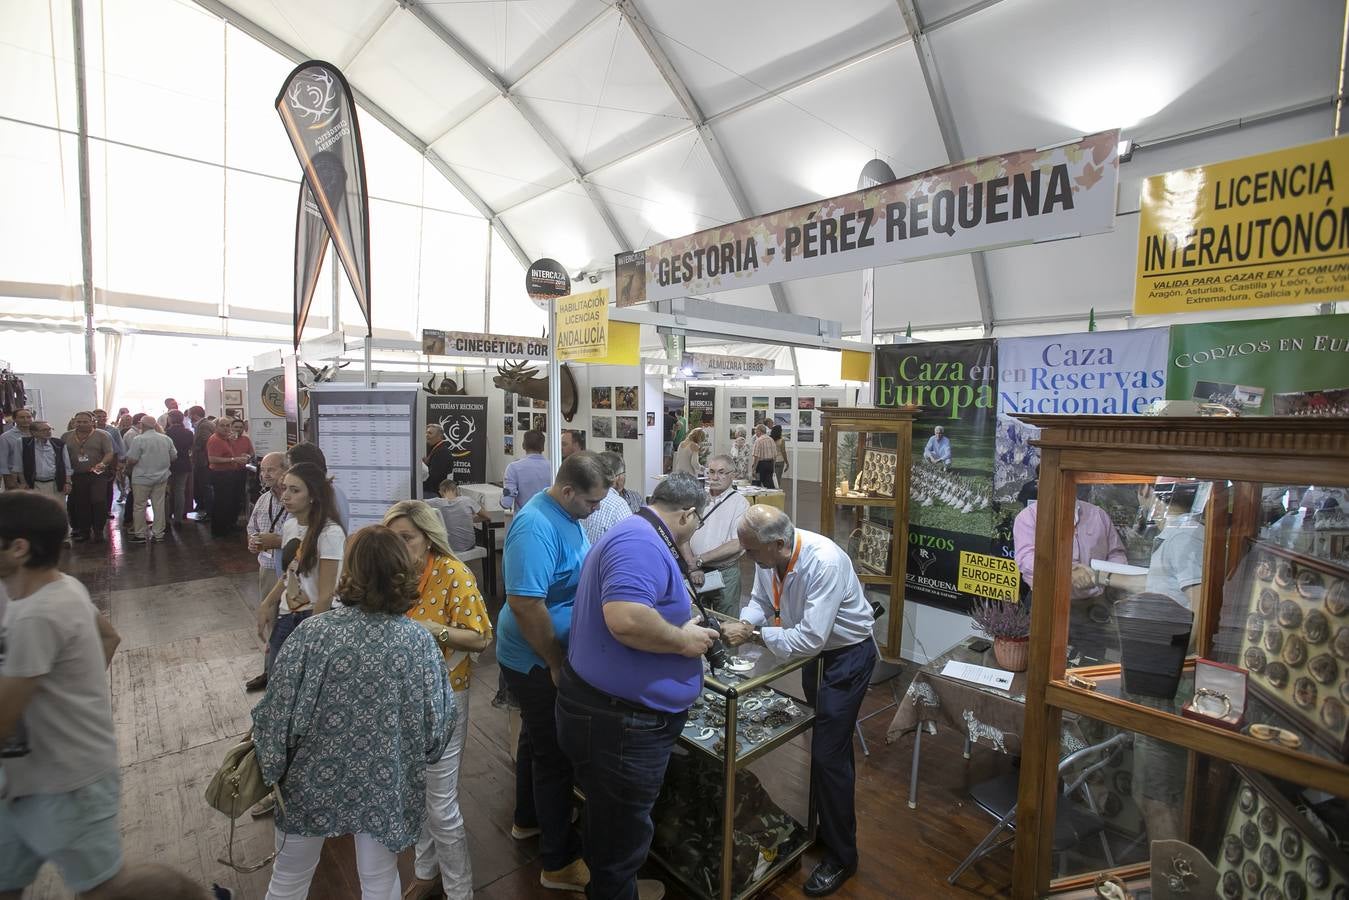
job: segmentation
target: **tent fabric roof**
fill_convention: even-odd
[[[471,274],[495,293],[498,248],[519,260],[550,255],[575,273],[611,270],[613,253],[854,189],[863,164],[879,156],[900,176],[966,158],[1055,143],[1104,128],[1121,127],[1140,149],[1122,169],[1115,231],[1086,238],[892,266],[877,272],[877,330],[924,330],[1062,322],[1083,318],[1090,306],[1102,320],[1126,315],[1131,307],[1138,185],[1145,175],[1320,139],[1331,134],[1345,14],[1341,0],[1133,0],[1089,5],[1071,0],[851,0],[847,3],[766,0],[181,0],[178,12],[143,24],[162,35],[166,64],[189,68],[195,41],[223,41],[202,24],[210,12],[292,58],[323,58],[342,69],[373,112],[422,159],[371,175],[371,192],[437,210],[431,234],[411,209],[384,208],[371,227],[402,228],[420,244],[423,267],[436,234],[457,235],[476,217],[491,221],[495,235],[464,237],[490,257]],[[846,333],[858,330],[860,279],[843,274],[715,295],[719,301],[840,320]],[[158,142],[192,158],[213,159],[231,140],[205,116]],[[278,149],[229,148],[231,165],[288,179],[295,176],[282,142]],[[227,41],[229,77],[272,78],[276,66]],[[7,96],[14,121],[43,121],[45,99]],[[383,297],[418,289],[386,266],[378,273]],[[129,0],[85,0],[102,15],[134,16]],[[122,111],[120,121],[154,129],[155,119]],[[117,265],[142,268],[146,260],[127,247]],[[60,75],[54,95],[68,106],[67,75]],[[975,276],[978,266],[988,273],[985,303]],[[116,147],[108,146],[106,169],[116,174]],[[153,279],[129,289],[154,295]],[[488,309],[482,326],[502,326]],[[259,192],[291,190],[258,182]],[[249,241],[247,226],[229,239]],[[431,185],[432,168],[448,181]]]

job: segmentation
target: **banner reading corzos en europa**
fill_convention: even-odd
[[[1349,298],[1349,138],[1336,138],[1285,150],[1148,177],[1141,192],[1137,271],[1134,310],[1137,315],[1334,301]]]
[[[1349,416],[1349,315],[1327,315],[1174,326],[1170,327],[1169,364],[1166,388],[1166,398],[1224,405],[1246,415],[1305,416]]]
[[[893,552],[907,552],[907,595],[965,612],[971,600],[978,597],[1015,601],[1018,578],[998,553],[994,540],[993,469],[998,387],[998,350],[993,339],[876,346],[874,396],[877,407],[918,406],[921,410],[914,422],[909,512],[909,546]]]
[[[646,281],[643,300],[651,301],[741,288],[1029,242],[1097,233],[1112,229],[1116,203],[1118,131],[1111,130],[1050,149],[1020,151],[942,167],[843,195],[662,242],[645,251]]]

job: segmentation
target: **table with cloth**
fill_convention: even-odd
[[[991,648],[979,653],[970,648],[979,639],[971,635],[930,662],[916,673],[887,730],[887,743],[893,743],[911,730],[915,733],[908,806],[916,809],[922,735],[924,731],[934,735],[939,724],[959,730],[965,737],[964,755],[968,760],[972,744],[979,744],[1011,756],[1020,756],[1025,706],[1026,672],[1016,673],[1008,691],[941,675],[947,661],[953,661],[999,669]],[[1062,747],[1065,754],[1085,747],[1075,723],[1065,714]]]

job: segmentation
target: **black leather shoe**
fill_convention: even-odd
[[[263,690],[267,687],[268,681],[268,673],[263,673],[248,680],[245,684],[245,688],[246,692],[254,692]]]
[[[814,897],[832,894],[840,888],[845,881],[855,873],[856,867],[847,868],[835,861],[826,859],[817,865],[805,884],[803,890],[805,895]]]

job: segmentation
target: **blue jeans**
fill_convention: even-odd
[[[540,835],[540,854],[543,870],[554,871],[564,868],[581,856],[581,841],[571,821],[574,802],[572,765],[558,744],[554,710],[557,692],[548,669],[536,666],[526,675],[502,665],[501,670],[509,687],[519,702],[522,720],[522,745],[527,737],[529,760],[532,764],[533,795]],[[523,766],[517,766],[517,778],[524,774]]]
[[[637,900],[636,876],[647,856],[654,831],[651,810],[659,794],[672,748],[687,719],[687,712],[671,713],[647,710],[612,697],[588,685],[566,665],[559,687],[556,714],[559,742],[572,763],[576,779],[585,796],[584,836],[585,858],[592,875],[586,895],[594,900]]]
[[[311,615],[312,611],[308,610],[294,613],[282,613],[278,615],[269,639],[265,660],[264,671],[269,673],[272,666],[284,642],[300,623]]]

